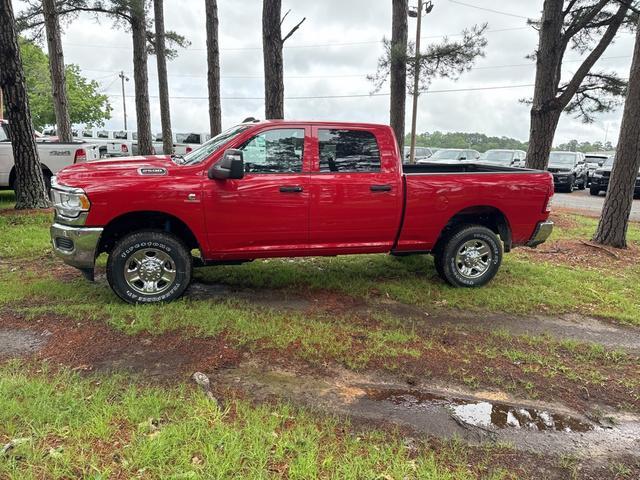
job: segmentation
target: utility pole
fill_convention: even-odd
[[[122,90],[123,109],[124,115],[124,129],[126,132],[127,128],[127,117],[126,106],[125,85],[125,81],[129,82],[129,78],[125,75],[123,71],[121,71],[119,75],[120,80],[121,78]]]
[[[433,8],[433,5],[431,1],[418,0],[418,5],[416,9],[409,10],[409,17],[417,18],[417,23],[415,49],[414,81],[413,98],[413,106],[412,123],[411,136],[410,159],[409,163],[414,165],[415,161],[416,134],[417,124],[417,114],[420,79],[420,51],[421,33],[423,9],[426,15],[431,12]]]

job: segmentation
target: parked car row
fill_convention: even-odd
[[[138,137],[137,132],[128,130],[111,130],[96,128],[88,128],[81,130],[75,128],[72,132],[75,139],[88,141],[98,144],[101,158],[134,156],[138,154]],[[206,133],[173,133],[173,143],[174,153],[178,155],[185,155],[190,152],[196,147],[207,141],[211,136]],[[153,141],[153,150],[155,154],[163,154],[162,133],[154,135]],[[56,132],[55,128],[45,129],[44,134],[50,136],[55,136]]]
[[[553,175],[555,191],[570,193],[576,189],[583,190],[590,187],[592,195],[597,195],[602,191],[606,191],[613,161],[613,157],[603,153],[595,153],[585,154],[578,152],[555,151],[550,154],[547,170]],[[482,163],[507,167],[526,168],[526,152],[522,150],[496,149],[489,150],[482,154],[473,149],[440,149],[427,158],[422,158],[416,155],[418,164],[427,164],[441,162],[447,163],[459,161],[474,161],[478,160]],[[640,189],[640,178],[638,179],[636,195]]]

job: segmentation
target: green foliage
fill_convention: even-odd
[[[604,143],[599,141],[592,142],[579,142],[576,140],[570,140],[572,141],[556,146],[556,150],[566,151],[570,151],[586,153],[595,152],[606,152],[615,150],[615,148],[610,141]]]
[[[20,47],[25,75],[30,107],[34,128],[41,129],[45,126],[55,124],[55,113],[52,98],[52,88],[48,61],[48,57],[40,47],[34,43],[20,38]],[[100,85],[95,81],[86,79],[81,74],[80,68],[76,65],[66,65],[66,77],[71,123],[92,126],[101,126],[105,120],[110,118],[112,108],[109,103],[108,96],[99,93]]]
[[[450,132],[444,132],[436,131],[432,133],[427,132],[417,135],[416,140],[418,146],[438,148],[469,148],[483,152],[493,149],[501,149],[520,150],[527,151],[528,147],[528,142],[523,142],[514,138],[490,136],[480,133]],[[556,146],[555,149],[565,151],[575,151],[584,153],[613,151],[615,148],[610,141],[605,143],[598,141],[592,142],[579,142],[575,140],[570,141]],[[405,145],[410,144],[410,136],[408,133],[405,138]]]
[[[439,42],[426,45],[416,59],[416,45],[410,41],[405,52],[394,47],[388,39],[383,39],[385,53],[379,59],[376,74],[366,76],[374,85],[374,91],[379,91],[389,78],[391,73],[392,60],[398,60],[406,66],[407,78],[407,93],[413,96],[415,77],[418,72],[418,94],[427,91],[435,78],[447,78],[455,81],[465,72],[471,69],[477,57],[484,57],[487,43],[485,35],[488,25],[486,24],[476,25],[469,29],[463,30],[460,40],[451,40],[446,37]]]
[[[506,137],[490,137],[484,134],[478,133],[450,132],[444,132],[436,131],[432,133],[427,132],[417,135],[417,146],[424,146],[438,148],[469,148],[484,152],[491,149],[509,149],[522,150],[526,151],[528,144],[512,138]],[[410,135],[406,135],[405,144],[410,144]]]

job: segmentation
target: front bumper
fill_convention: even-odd
[[[59,257],[67,264],[82,270],[85,275],[91,274],[92,277],[98,246],[104,228],[73,227],[56,223],[50,227],[50,232],[52,244],[55,254]]]
[[[551,221],[546,221],[544,222],[539,222],[535,230],[533,235],[527,244],[528,247],[534,248],[539,245],[543,243],[548,239],[552,232],[555,224]]]
[[[601,191],[607,191],[609,185],[610,177],[600,176],[595,176],[591,178],[591,187],[595,189],[597,188]],[[636,181],[634,189],[634,195],[640,195],[640,177]]]
[[[553,174],[553,176],[554,186],[558,187],[559,186],[563,187],[567,187],[571,185],[572,181],[572,179],[570,175],[566,174]]]

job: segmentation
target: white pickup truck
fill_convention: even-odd
[[[113,133],[113,139],[107,143],[107,156],[112,157],[124,157],[135,156],[139,154],[137,132],[127,131],[117,131]],[[185,155],[189,153],[194,149],[194,145],[176,142],[174,139],[173,146],[175,155]],[[153,149],[153,154],[164,154],[161,134],[158,139],[157,135],[152,143]]]
[[[50,188],[52,176],[65,167],[72,164],[95,160],[99,158],[98,145],[81,142],[63,143],[40,137],[36,143],[39,157],[42,167],[47,188]],[[0,121],[0,189],[13,189],[15,178],[15,172],[13,152],[9,137],[9,124],[5,121]]]

